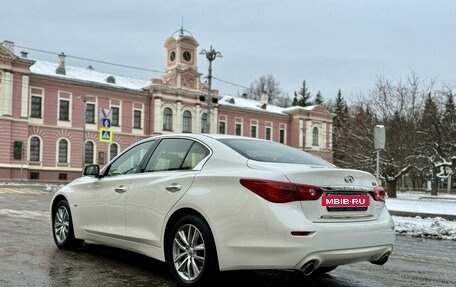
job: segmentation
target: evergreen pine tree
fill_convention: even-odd
[[[296,90],[294,93],[294,97],[292,102],[292,106],[297,106],[298,104],[298,96]]]
[[[335,129],[342,127],[343,123],[347,120],[348,116],[348,107],[345,100],[342,95],[340,88],[339,90],[335,100],[334,108],[333,112],[336,114],[333,120],[333,124]]]
[[[419,123],[418,132],[418,141],[421,145],[421,149],[426,153],[427,158],[433,159],[432,168],[432,186],[431,195],[437,195],[437,188],[439,183],[439,179],[437,176],[438,170],[435,166],[435,162],[445,158],[444,153],[442,148],[443,144],[442,139],[442,135],[440,119],[438,108],[432,97],[431,93],[429,93],[425,101],[424,109]]]
[[[445,109],[443,115],[443,122],[442,124],[446,126],[451,127],[450,130],[455,127],[456,123],[456,109],[452,93],[450,92],[445,96],[447,96],[447,100],[445,104]]]
[[[324,103],[324,99],[320,91],[318,91],[315,97],[315,101],[314,101],[316,105],[323,105]]]
[[[298,105],[303,106],[303,107],[311,105],[310,99],[311,97],[310,93],[306,85],[306,82],[307,81],[303,80],[303,85],[301,89],[298,94],[300,95],[300,97],[298,101]]]

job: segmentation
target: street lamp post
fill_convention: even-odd
[[[86,107],[87,97],[85,96],[81,96],[81,98],[83,102],[82,122],[82,173],[84,173],[85,157],[85,147],[86,129]]]
[[[200,55],[205,55],[209,63],[208,74],[208,97],[206,101],[207,101],[207,110],[208,108],[207,114],[206,129],[207,133],[210,133],[211,121],[211,110],[213,105],[212,100],[211,90],[212,72],[212,61],[216,59],[215,58],[219,57],[223,57],[222,56],[221,52],[217,51],[215,51],[211,45],[210,50],[208,51],[204,50],[206,49],[201,50]]]
[[[377,184],[379,181],[379,165],[380,159],[379,154],[380,156],[380,150],[385,148],[385,143],[386,139],[385,132],[385,127],[382,125],[376,125],[374,129],[374,144],[376,151],[377,156],[376,165],[376,174]]]

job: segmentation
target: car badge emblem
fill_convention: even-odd
[[[354,181],[354,177],[350,175],[348,177],[347,175],[344,179],[345,182],[348,183],[353,183]]]

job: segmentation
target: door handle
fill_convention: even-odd
[[[181,190],[182,188],[181,184],[177,183],[172,183],[172,184],[166,187],[166,191],[167,190],[171,192],[176,192]]]
[[[114,189],[116,193],[121,194],[127,191],[127,189],[124,185],[120,185],[120,186]]]

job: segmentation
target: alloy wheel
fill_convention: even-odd
[[[181,278],[186,281],[192,281],[198,278],[204,267],[206,253],[204,240],[199,229],[193,225],[187,224],[180,227],[178,231],[175,234],[172,249],[172,256],[175,269]]]
[[[56,210],[55,214],[54,225],[54,233],[57,240],[60,244],[64,243],[68,236],[70,223],[70,219],[68,211],[66,207],[65,206],[61,206]]]

